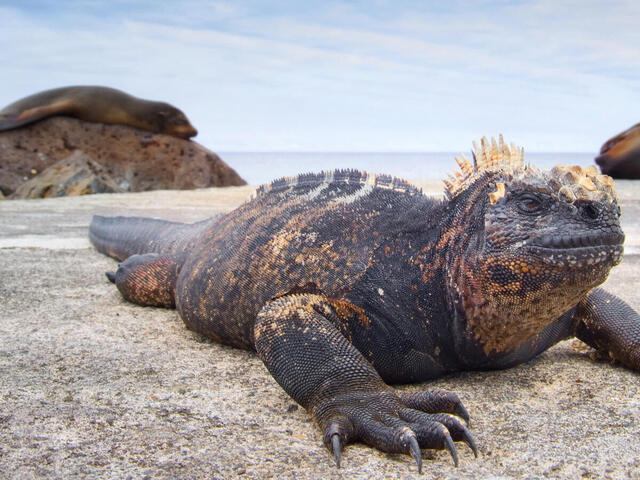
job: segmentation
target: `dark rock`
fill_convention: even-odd
[[[600,151],[600,155],[595,158],[595,162],[599,165],[602,173],[609,175],[614,178],[640,179],[640,124],[637,124],[605,142]]]
[[[20,186],[60,160],[67,158],[77,150],[81,150],[97,164],[105,168],[107,174],[124,191],[145,191],[159,189],[189,189],[216,186],[245,185],[245,181],[213,152],[194,142],[162,134],[155,134],[122,125],[110,125],[85,122],[70,117],[53,117],[25,127],[0,133],[0,189],[8,196]]]
[[[106,169],[94,161],[82,151],[78,150],[70,156],[55,163],[34,177],[25,182],[17,188],[10,198],[42,198],[83,195],[97,193],[112,193],[125,191],[106,173]]]

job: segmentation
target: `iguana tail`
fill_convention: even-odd
[[[99,252],[116,259],[122,261],[134,254],[159,253],[176,253],[189,250],[196,241],[199,233],[203,232],[211,222],[207,220],[192,224],[180,223],[148,218],[134,217],[110,217],[94,216],[89,228],[89,239]]]

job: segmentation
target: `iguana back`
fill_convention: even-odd
[[[380,244],[405,229],[415,230],[414,215],[432,218],[425,214],[440,207],[442,202],[426,197],[420,190],[404,181],[384,175],[378,176],[354,170],[338,170],[279,180],[259,188],[251,200],[230,213],[219,218],[190,225],[136,217],[94,218],[90,230],[90,238],[99,251],[122,261],[131,255],[148,253],[180,255],[180,274],[176,287],[176,305],[188,327],[226,344],[253,350],[253,331],[256,315],[268,300],[294,292],[322,293],[340,299],[363,276]]]

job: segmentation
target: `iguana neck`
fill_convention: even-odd
[[[478,345],[487,356],[498,356],[510,353],[523,344],[531,341],[549,325],[582,299],[594,287],[569,276],[559,269],[542,273],[533,265],[518,261],[505,255],[467,257],[450,272],[450,281],[457,286],[454,288],[455,304],[465,326],[468,338]]]

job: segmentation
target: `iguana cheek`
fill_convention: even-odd
[[[494,248],[499,248],[506,243],[507,238],[504,234],[503,230],[497,225],[488,225],[485,230],[485,237],[487,244]]]

